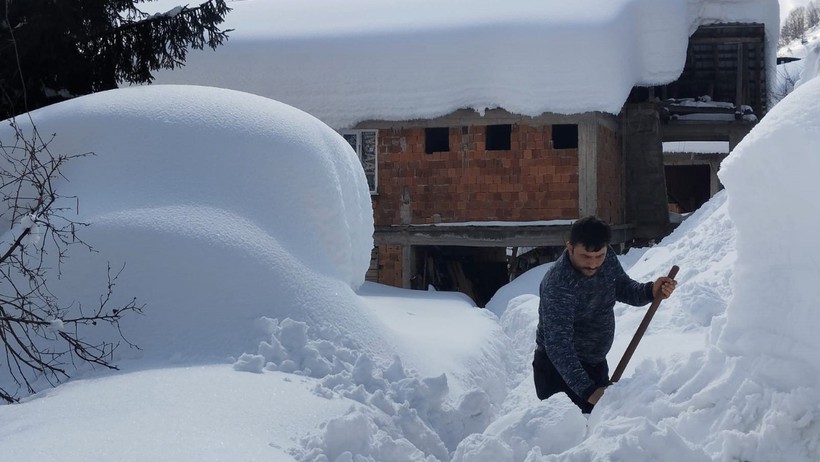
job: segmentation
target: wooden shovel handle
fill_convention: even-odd
[[[637,346],[648,327],[663,298],[659,296],[654,299],[626,350],[622,358],[611,377],[611,382],[617,382],[621,377],[625,369],[627,364],[636,350]],[[674,265],[669,272],[668,277],[674,279],[679,270],[678,266]]]

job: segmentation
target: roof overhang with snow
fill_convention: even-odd
[[[224,27],[234,29],[227,43],[215,51],[191,51],[184,68],[158,73],[156,82],[196,84],[236,89],[272,98],[309,112],[334,128],[348,128],[363,120],[402,120],[434,118],[467,107],[482,113],[488,108],[503,108],[512,113],[533,117],[544,113],[573,114],[589,112],[619,113],[633,86],[661,85],[675,80],[684,68],[688,38],[700,25],[727,22],[754,22],[767,24],[767,75],[774,75],[779,16],[777,0],[518,0],[512,3],[489,0],[355,0],[344,2],[333,0],[246,0],[233,2]],[[162,0],[157,9],[179,3]]]

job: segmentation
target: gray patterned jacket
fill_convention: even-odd
[[[536,342],[545,348],[547,356],[572,390],[582,398],[587,399],[597,387],[581,366],[581,362],[593,364],[605,361],[614,339],[615,325],[613,309],[616,301],[636,306],[644,305],[652,301],[652,282],[640,283],[631,279],[623,269],[613,249],[609,247],[604,262],[593,276],[585,276],[573,267],[566,250],[547,272],[540,285],[539,319]]]

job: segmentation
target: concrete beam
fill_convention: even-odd
[[[569,235],[570,225],[536,226],[455,226],[437,225],[435,226],[385,226],[375,227],[374,240],[377,245],[430,246],[503,247],[530,247],[563,246]],[[618,244],[632,240],[633,229],[632,225],[616,225],[612,227],[613,235],[612,244]]]
[[[534,126],[561,124],[578,124],[588,121],[596,121],[610,125],[617,126],[617,122],[611,117],[595,112],[568,115],[564,114],[546,113],[536,116],[527,116],[511,113],[503,109],[487,109],[483,114],[471,109],[459,109],[449,114],[439,117],[428,119],[417,119],[397,121],[373,120],[367,120],[359,123],[353,128],[364,129],[386,129],[442,127],[473,126],[511,124],[522,124]]]
[[[735,147],[731,145],[733,141],[736,143],[741,139],[754,127],[754,123],[743,121],[671,121],[660,126],[661,137],[662,141],[730,141],[730,149]]]

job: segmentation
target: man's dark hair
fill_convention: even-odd
[[[587,216],[574,222],[571,228],[569,241],[571,245],[581,244],[588,250],[593,251],[597,251],[610,243],[612,235],[610,225],[594,216]]]

